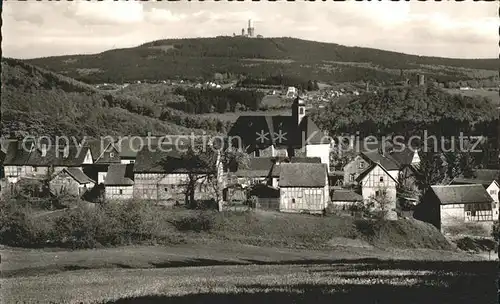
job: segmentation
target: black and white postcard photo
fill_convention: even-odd
[[[54,303],[121,304],[143,303],[264,304],[292,303],[309,304],[494,304],[500,302],[499,222],[500,174],[500,6],[498,1],[210,1],[96,1],[0,0],[1,21],[0,256],[0,303]]]

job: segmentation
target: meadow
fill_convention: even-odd
[[[287,301],[297,303],[315,302],[326,303],[337,301],[344,303],[495,303],[495,280],[496,270],[494,262],[476,261],[471,255],[431,250],[418,250],[374,251],[362,249],[337,248],[329,251],[289,250],[251,246],[223,246],[219,243],[205,246],[141,247],[129,247],[91,250],[63,251],[24,250],[9,248],[2,249],[2,267],[1,292],[5,303],[162,303],[167,301],[171,303],[243,303]],[[49,265],[54,262],[62,268],[50,272],[40,272],[41,267]],[[22,271],[19,267],[31,267]]]
[[[405,299],[411,303],[420,303],[434,299],[440,303],[490,303],[494,298],[495,263],[487,261],[478,256],[459,251],[432,226],[415,220],[381,221],[356,220],[351,217],[299,215],[265,211],[228,213],[222,212],[179,210],[174,209],[166,210],[150,207],[160,217],[156,218],[162,235],[169,236],[169,242],[159,243],[164,238],[151,238],[151,242],[112,246],[98,243],[88,249],[73,249],[52,247],[38,248],[0,247],[1,266],[0,290],[5,303],[162,303],[166,301],[177,303],[215,303],[292,301],[296,303],[338,301],[345,303],[399,303]],[[78,222],[78,216],[90,217],[92,212],[72,213],[74,222]],[[47,215],[36,216],[38,226]],[[141,214],[149,209],[137,209]],[[201,222],[205,229],[198,229]]]

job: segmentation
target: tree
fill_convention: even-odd
[[[203,143],[201,139],[197,139],[193,146],[186,147],[185,151],[181,152],[179,156],[179,161],[175,163],[186,171],[187,179],[184,183],[184,193],[186,206],[193,208],[197,208],[196,195],[196,191],[200,189],[204,186],[213,190],[214,199],[219,203],[222,199],[222,191],[226,184],[226,176],[224,173],[229,166],[233,165],[246,166],[248,163],[247,159],[248,157],[245,152],[229,147],[225,147],[224,144]],[[168,170],[172,162],[165,162],[164,166]]]
[[[390,213],[395,211],[395,202],[391,201],[387,193],[387,188],[383,187],[378,187],[378,188],[374,195],[370,196],[368,204],[368,209],[372,209],[370,211],[375,214],[377,218],[382,219],[386,219]]]

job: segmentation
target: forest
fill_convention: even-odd
[[[149,131],[153,134],[186,134],[192,132],[199,133],[203,131],[212,132],[224,132],[228,124],[216,119],[196,117],[164,106],[153,101],[124,94],[113,94],[100,91],[90,86],[72,79],[31,65],[19,60],[2,58],[2,117],[1,126],[3,135],[14,137],[21,137],[25,135],[52,136],[62,135],[79,137],[88,136],[94,137],[106,135],[146,135]]]
[[[259,109],[264,93],[255,90],[233,89],[209,89],[185,88],[177,87],[174,91],[175,94],[184,96],[185,101],[175,102],[169,103],[168,106],[190,113],[198,114],[215,112],[219,113],[232,112],[239,110],[252,110],[254,111]]]
[[[29,63],[57,72],[87,83],[121,83],[147,80],[154,81],[165,79],[184,79],[196,81],[211,80],[218,74],[233,75],[237,80],[239,76],[258,78],[266,78],[279,73],[286,75],[325,82],[345,82],[368,81],[372,83],[386,84],[399,79],[401,69],[410,74],[422,73],[443,82],[456,82],[462,80],[481,80],[491,75],[497,68],[496,59],[453,59],[417,56],[381,50],[357,47],[349,47],[331,43],[325,43],[289,38],[276,38],[250,39],[239,37],[216,37],[218,38],[172,39],[155,41],[131,48],[110,50],[99,54],[62,56],[32,59]]]

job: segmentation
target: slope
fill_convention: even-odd
[[[301,76],[306,79],[315,79],[323,81],[349,82],[356,81],[392,81],[400,78],[401,69],[409,76],[418,73],[423,73],[442,82],[463,80],[473,78],[495,78],[496,59],[454,59],[418,56],[360,47],[349,47],[331,43],[323,43],[290,38],[277,38],[251,39],[239,37],[217,37],[215,38],[175,39],[160,40],[148,43],[132,48],[112,50],[92,55],[75,55],[33,59],[29,62],[90,83],[115,82],[128,82],[136,80],[155,80],[180,78],[187,79],[208,79],[213,77],[214,73],[229,73],[235,75],[249,75],[255,77],[267,76],[278,73]]]
[[[146,135],[149,131],[153,134],[186,134],[190,132],[201,133],[201,129],[190,129],[169,121],[175,120],[190,123],[191,127],[209,129],[204,121],[167,109],[160,109],[137,98],[115,95],[97,90],[91,86],[72,79],[37,67],[15,59],[2,58],[2,120],[1,124],[2,134],[17,137],[29,134],[39,136],[43,135],[52,136],[61,135],[83,137],[81,136],[124,135]]]

